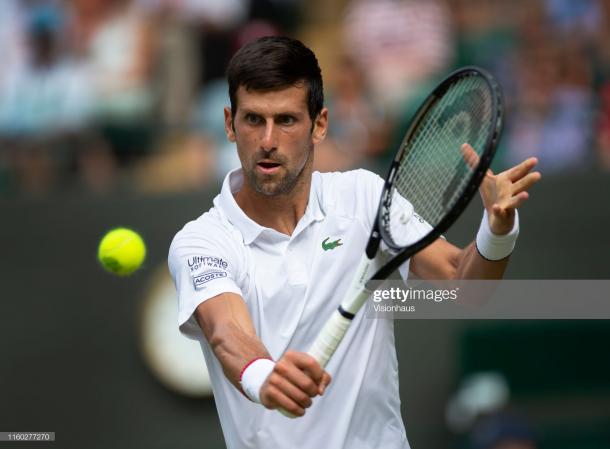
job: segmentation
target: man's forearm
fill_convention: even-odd
[[[241,297],[232,293],[226,293],[210,299],[199,305],[195,313],[197,321],[206,339],[223,368],[225,375],[236,388],[241,389],[240,377],[245,366],[254,359],[261,358],[270,358],[269,353],[257,335],[246,305]]]
[[[493,280],[502,278],[508,265],[509,257],[496,261],[492,261],[485,258],[481,255],[477,249],[474,241],[463,249],[459,259],[458,265],[456,271],[456,279],[484,279]]]
[[[214,353],[222,365],[225,375],[231,382],[235,386],[240,390],[240,376],[245,366],[253,360],[260,358],[271,358],[270,354],[257,336],[246,333],[243,329],[233,323],[229,323],[218,326],[211,334],[206,336]]]
[[[456,269],[456,279],[479,279],[496,280],[502,278],[507,267],[509,258],[514,248],[519,232],[519,224],[518,213],[514,211],[512,222],[507,228],[507,232],[498,235],[494,233],[490,227],[488,212],[484,211],[480,226],[475,241],[462,250],[458,259],[459,263]]]
[[[233,385],[241,391],[252,401],[263,404],[266,408],[281,408],[297,416],[302,416],[305,412],[305,408],[311,406],[311,398],[323,393],[330,380],[329,374],[325,372],[318,362],[306,353],[287,351],[277,361],[265,360],[271,358],[269,352],[258,337],[244,301],[240,296],[232,293],[225,293],[208,300],[198,306],[195,313],[196,318],[215,355],[221,364],[225,375]]]

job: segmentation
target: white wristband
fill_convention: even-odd
[[[509,256],[514,249],[519,232],[519,219],[517,210],[515,210],[515,215],[513,228],[508,234],[502,235],[497,235],[492,232],[489,226],[489,217],[485,209],[482,220],[476,239],[476,247],[480,255],[486,259],[493,261],[501,260]]]
[[[240,383],[244,392],[249,399],[256,403],[260,403],[260,390],[269,375],[273,370],[275,365],[274,361],[265,358],[261,358],[255,360],[246,366],[241,376]]]

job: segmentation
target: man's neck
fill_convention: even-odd
[[[268,196],[255,191],[245,179],[241,190],[235,194],[235,199],[238,205],[247,216],[260,225],[272,229],[289,236],[293,233],[299,221],[304,214],[308,204],[311,184],[311,174],[305,174],[301,177],[290,193],[274,196]]]

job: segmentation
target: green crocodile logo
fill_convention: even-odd
[[[332,250],[339,246],[343,245],[343,243],[341,243],[341,239],[338,239],[334,241],[327,243],[330,238],[331,237],[327,237],[322,243],[322,249],[325,251]]]

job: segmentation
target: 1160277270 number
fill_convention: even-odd
[[[55,432],[0,432],[0,441],[55,441]]]

